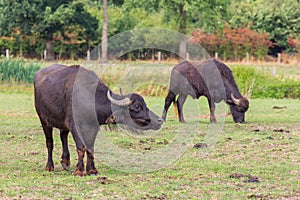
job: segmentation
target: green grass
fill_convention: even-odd
[[[164,199],[252,199],[300,198],[300,154],[299,149],[300,133],[300,101],[289,99],[250,99],[250,108],[246,115],[246,123],[241,125],[233,123],[231,117],[227,115],[222,133],[219,137],[217,144],[208,154],[201,154],[201,149],[192,148],[194,144],[203,142],[207,130],[210,126],[206,99],[202,98],[198,101],[189,100],[184,108],[187,125],[195,125],[199,128],[195,132],[193,140],[188,149],[176,162],[157,171],[149,173],[126,173],[105,165],[103,161],[96,159],[96,166],[101,174],[97,176],[75,177],[71,174],[75,169],[77,159],[75,147],[72,137],[69,135],[71,159],[71,171],[64,171],[60,164],[61,147],[58,130],[54,134],[54,153],[55,171],[50,173],[45,171],[47,151],[40,123],[34,109],[32,93],[2,92],[0,96],[0,142],[1,146],[0,165],[0,199],[7,199]],[[154,151],[172,144],[174,133],[181,126],[174,117],[173,108],[170,108],[168,119],[159,134],[146,137],[140,136],[133,136],[116,131],[110,132],[104,130],[100,132],[115,144],[127,151],[137,152],[146,154],[150,151]],[[147,97],[146,102],[160,115],[164,99],[155,97]],[[247,178],[229,178],[232,173],[250,174],[259,177],[260,183],[248,183],[242,181]],[[193,117],[191,113],[196,113],[199,117]],[[282,109],[274,109],[273,106],[277,106]],[[103,182],[101,177],[108,177]],[[195,112],[195,106],[200,110]],[[164,140],[170,142],[165,145]]]

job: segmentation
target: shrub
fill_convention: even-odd
[[[245,95],[249,92],[250,88],[252,91],[252,98],[278,98],[276,99],[285,98],[300,98],[300,82],[292,80],[280,80],[284,77],[279,78],[267,73],[267,72],[260,69],[256,69],[252,67],[242,66],[235,66],[237,67],[232,67],[232,71],[237,84],[241,93]]]
[[[1,59],[0,62],[0,81],[3,82],[16,82],[33,83],[33,79],[35,74],[41,67],[40,68],[40,63],[28,62],[22,59],[15,59],[11,60]]]
[[[270,85],[263,87],[262,86],[260,90],[256,90],[254,94],[253,93],[253,97],[258,98],[278,98],[276,99],[285,98],[300,98],[300,83],[284,83],[280,85]]]

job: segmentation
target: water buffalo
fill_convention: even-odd
[[[169,91],[165,99],[165,103],[162,117],[165,121],[169,106],[173,102],[175,107],[177,107],[180,122],[185,122],[182,111],[183,105],[188,95],[192,96],[192,98],[197,99],[201,96],[205,96],[207,98],[210,109],[210,121],[215,124],[216,120],[214,112],[215,110],[215,104],[223,100],[230,105],[231,114],[232,114],[234,122],[239,123],[243,123],[245,119],[245,113],[249,107],[249,103],[247,99],[241,95],[239,91],[231,71],[225,64],[215,59],[201,62],[194,62],[184,61],[175,66],[172,70]],[[175,98],[179,94],[177,101]]]
[[[64,169],[68,169],[70,165],[70,157],[67,138],[70,130],[76,145],[78,156],[78,161],[74,175],[97,174],[98,172],[94,164],[94,144],[99,127],[99,125],[105,124],[116,123],[124,124],[133,129],[147,130],[152,129],[156,130],[161,127],[163,120],[148,109],[144,100],[140,95],[136,94],[118,95],[113,93],[97,76],[94,72],[86,69],[77,65],[72,66],[54,65],[44,68],[37,72],[34,78],[34,85],[35,107],[41,122],[46,139],[46,144],[48,151],[48,158],[46,170],[50,171],[54,171],[54,165],[52,157],[53,145],[53,137],[52,132],[54,127],[60,129],[60,136],[63,150],[61,158],[61,163]],[[84,165],[83,161],[85,153],[87,153],[86,172],[84,172]]]

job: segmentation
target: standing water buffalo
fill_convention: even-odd
[[[177,65],[172,70],[169,91],[167,96],[165,99],[165,103],[162,117],[165,121],[169,106],[173,102],[175,107],[177,107],[180,122],[184,122],[183,112],[182,111],[183,105],[188,95],[198,99],[201,95],[207,97],[210,110],[210,121],[215,124],[216,120],[214,112],[215,110],[215,104],[223,100],[230,105],[231,114],[232,114],[234,122],[239,123],[244,123],[245,113],[249,107],[249,103],[247,99],[241,95],[239,91],[230,69],[225,64],[214,59],[202,62],[194,62],[184,61]],[[175,98],[179,94],[177,101]]]
[[[74,175],[97,174],[98,172],[94,164],[94,144],[99,127],[99,125],[113,123],[119,123],[124,124],[133,129],[139,129],[144,130],[153,129],[157,130],[161,127],[163,120],[148,109],[142,97],[137,94],[119,95],[112,93],[106,85],[99,79],[95,73],[79,66],[73,66],[53,65],[37,72],[34,78],[35,107],[41,122],[46,139],[46,144],[48,151],[48,158],[46,170],[50,171],[54,171],[54,165],[52,157],[53,145],[53,137],[52,132],[54,127],[60,129],[60,136],[63,150],[61,158],[61,163],[64,169],[68,169],[70,165],[70,157],[67,138],[70,130],[76,145],[78,156],[78,161]],[[86,173],[84,171],[84,165],[83,160],[85,152],[87,154]]]

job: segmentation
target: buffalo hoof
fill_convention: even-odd
[[[70,168],[70,160],[61,160],[61,164],[63,168],[63,169],[68,171]]]
[[[98,174],[98,170],[96,169],[92,169],[88,171],[87,174],[90,175],[97,175]]]
[[[50,171],[48,172],[54,171],[54,167],[52,167],[46,166],[46,171]]]
[[[80,177],[85,176],[86,176],[86,173],[83,171],[76,170],[73,174],[75,176],[82,176]]]

